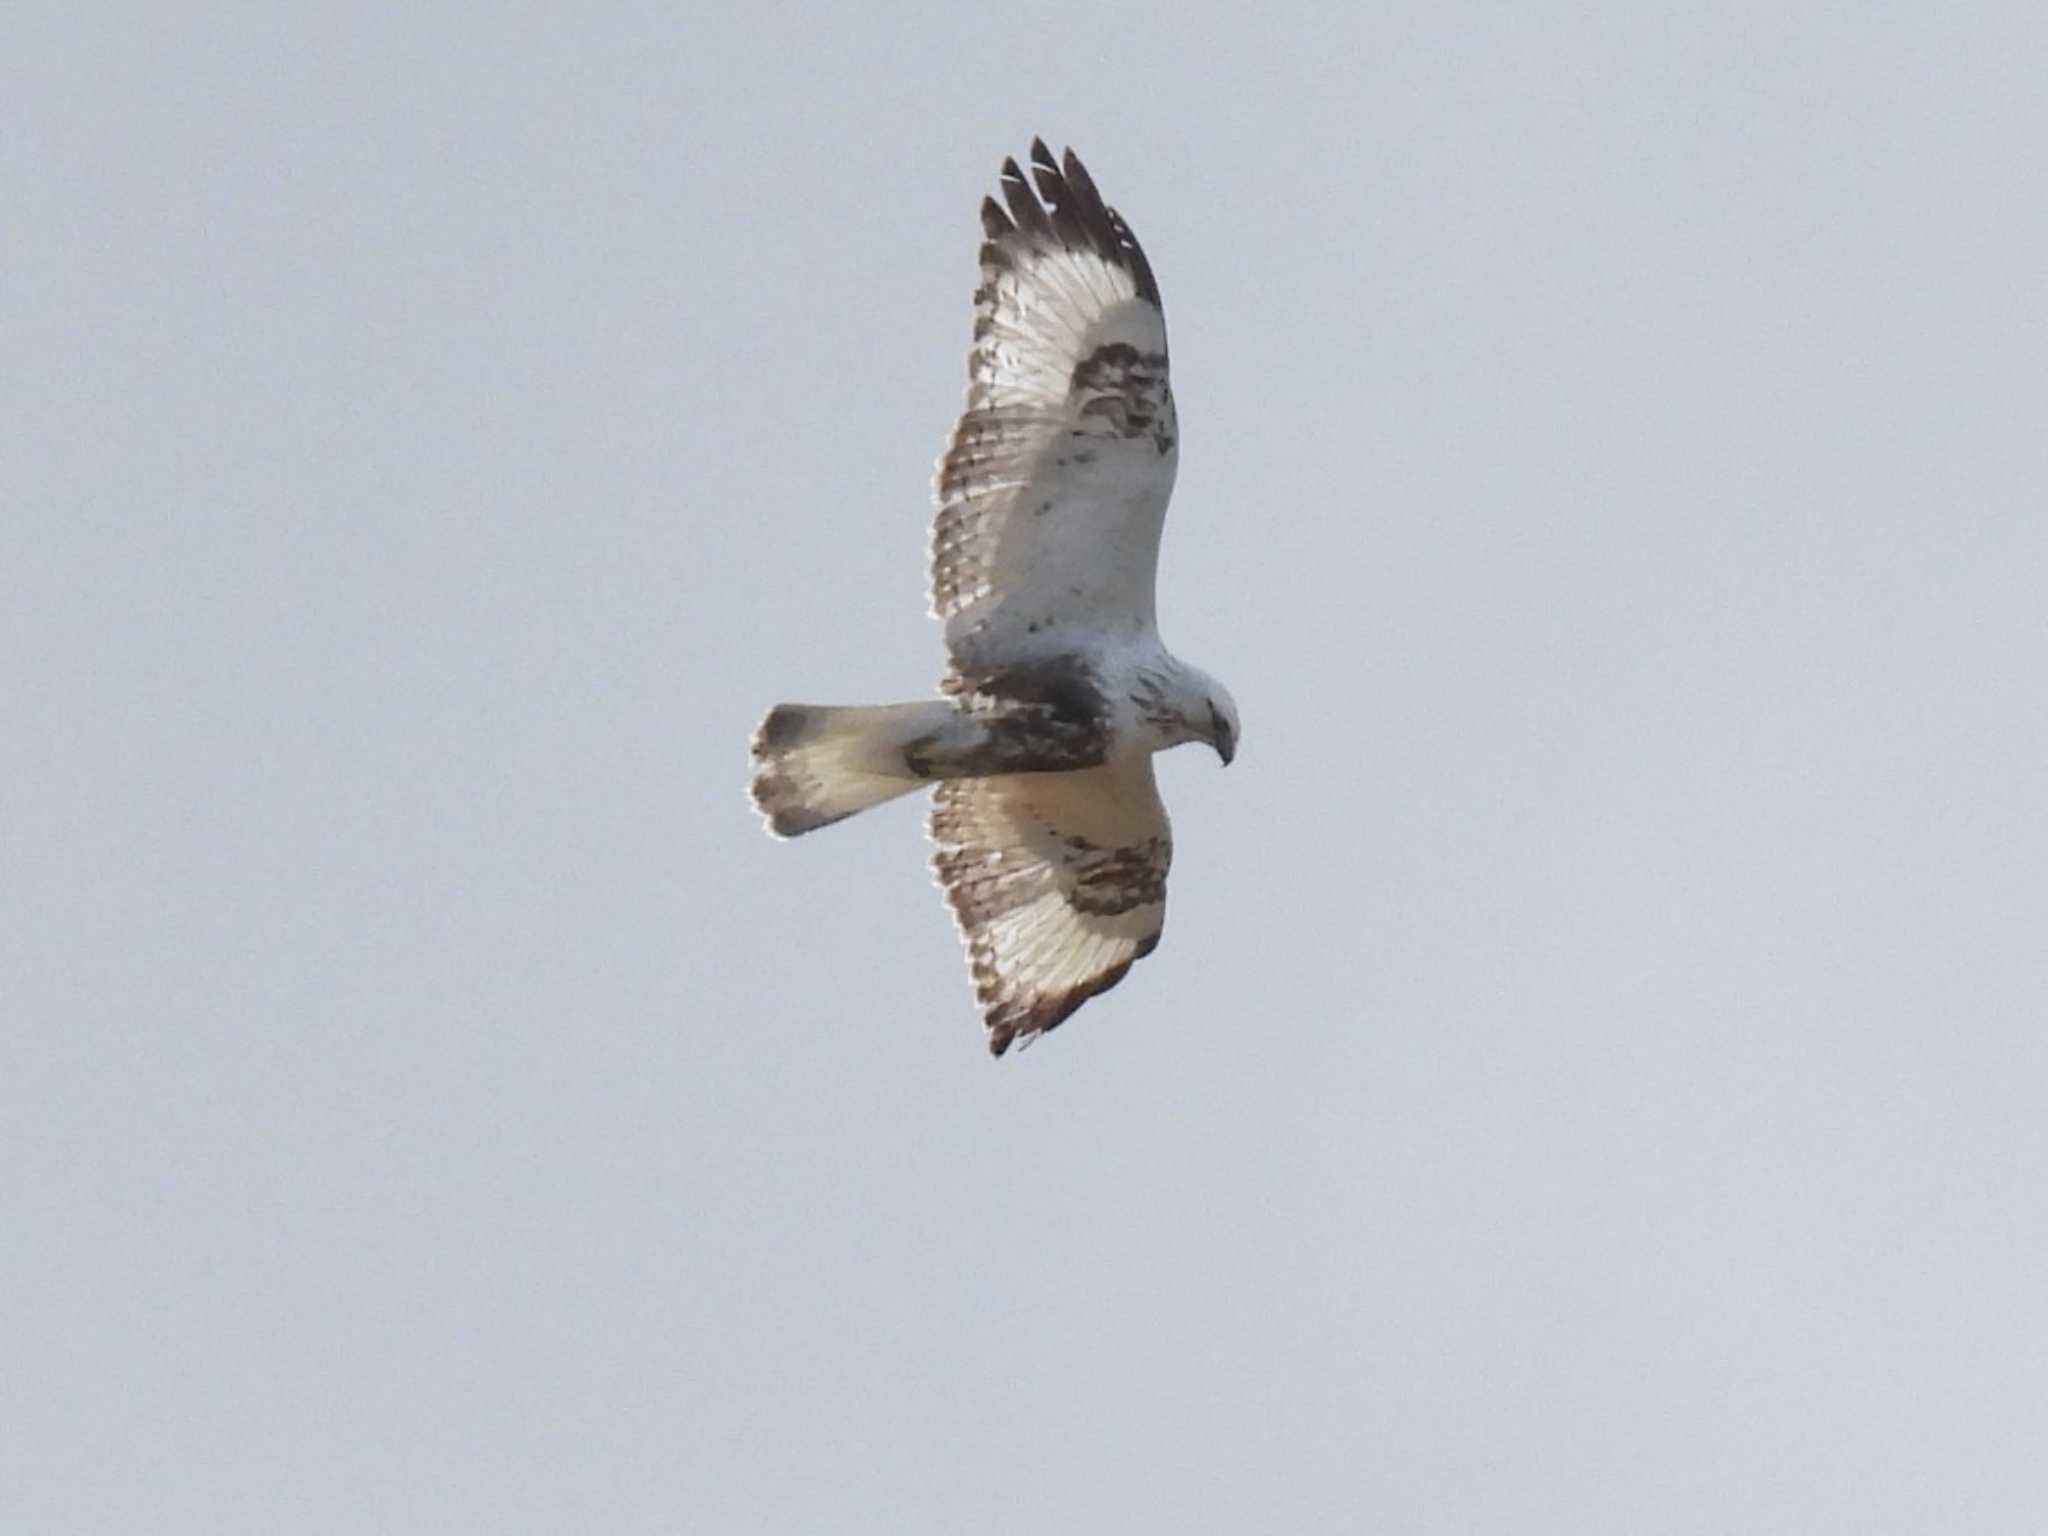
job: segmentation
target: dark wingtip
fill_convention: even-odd
[[[1089,981],[1043,1000],[1021,1018],[985,1019],[990,1033],[989,1046],[992,1056],[1002,1057],[1014,1041],[1022,1048],[1030,1046],[1064,1024],[1086,1003],[1112,989],[1127,976],[1136,960],[1144,958],[1156,949],[1161,935],[1156,933],[1146,937],[1131,957]]]
[[[1064,236],[1067,232],[1064,226],[1070,218],[1070,199],[1058,164],[1041,140],[1035,140],[1031,160],[1032,175],[1040,196],[1047,205],[1055,228]]]
[[[1045,210],[1014,160],[1005,161],[1002,188],[1010,217],[1016,228],[1036,238],[1042,239],[1051,235],[1051,226]]]
[[[1041,136],[1032,139],[1028,176],[1012,156],[1002,163],[1002,193],[1009,213],[1000,226],[991,217],[992,200],[984,200],[982,225],[994,242],[1015,230],[1033,239],[1052,239],[1076,250],[1090,250],[1131,273],[1140,297],[1155,307],[1162,307],[1156,279],[1146,256],[1125,220],[1105,202],[1085,165],[1070,146],[1057,158]]]
[[[1106,216],[1106,209],[1091,177],[1077,155],[1070,148],[1065,151],[1062,170],[1065,178],[1080,200],[1089,206],[1089,212],[1098,212]]]

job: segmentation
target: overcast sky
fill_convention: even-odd
[[[2048,1516],[2048,170],[2042,7],[1287,5],[38,7],[10,24],[0,108],[0,1029],[0,1526],[18,1532],[2024,1531]],[[1232,686],[1245,728],[1233,768],[1197,748],[1161,760],[1178,845],[1166,942],[1121,985],[1030,1050],[991,1062],[911,800],[782,846],[743,803],[746,735],[769,703],[917,697],[941,666],[922,594],[929,468],[963,396],[980,199],[1035,133],[1076,148],[1145,242],[1167,299],[1184,448],[1160,583],[1166,639]]]

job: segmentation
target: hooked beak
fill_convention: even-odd
[[[1234,734],[1226,720],[1212,703],[1210,707],[1210,729],[1206,736],[1224,766],[1228,766],[1235,756],[1236,744]]]

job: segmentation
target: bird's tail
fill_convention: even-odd
[[[883,706],[831,706],[780,704],[770,710],[753,736],[752,753],[755,769],[749,790],[754,804],[776,836],[793,838],[928,784],[905,760],[905,747],[943,732],[955,713],[947,700],[934,700]]]

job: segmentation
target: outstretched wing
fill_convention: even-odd
[[[1133,963],[1155,949],[1163,929],[1166,878],[1171,858],[1170,828],[1147,755],[1081,771],[954,780],[937,785],[932,812],[933,868],[959,924],[993,1054],[1057,1026],[1091,997],[1118,983]]]
[[[1133,635],[1152,629],[1158,544],[1177,465],[1177,425],[1170,387],[1163,309],[1149,264],[1124,219],[1106,205],[1074,153],[1057,163],[1042,141],[1033,141],[1031,169],[1039,195],[1012,158],[1002,168],[1003,205],[987,198],[968,402],[937,469],[930,597],[958,673],[977,672],[1054,643],[1048,632],[1068,627]]]

